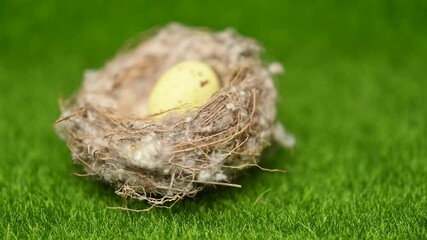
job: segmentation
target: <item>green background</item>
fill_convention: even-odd
[[[323,238],[387,238],[406,239],[427,238],[427,77],[427,1],[231,1],[78,1],[2,1],[0,8],[0,238],[12,239],[33,238],[124,238],[144,237],[151,239],[178,238]],[[276,79],[279,92],[278,119],[297,136],[297,147],[291,152],[274,145],[264,153],[262,167],[288,169],[288,174],[270,173],[252,169],[235,181],[244,187],[240,189],[222,188],[184,200],[171,209],[155,209],[146,213],[133,213],[107,209],[108,206],[124,206],[126,202],[114,194],[113,189],[105,184],[72,175],[73,172],[81,172],[81,167],[73,165],[69,151],[54,133],[52,126],[59,114],[57,98],[71,94],[80,86],[84,69],[101,67],[128,39],[149,28],[166,24],[172,20],[198,26],[206,26],[218,30],[231,26],[243,34],[256,38],[266,49],[264,59],[282,61],[287,72]],[[129,203],[128,207],[139,208],[148,207],[143,203]]]

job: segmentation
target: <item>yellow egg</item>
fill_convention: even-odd
[[[190,109],[201,106],[207,102],[211,98],[212,94],[220,89],[220,83],[213,69],[208,65],[199,61],[191,60],[181,62],[173,66],[162,74],[152,90],[148,100],[148,114],[150,115],[176,108],[173,112],[182,113],[187,111]]]

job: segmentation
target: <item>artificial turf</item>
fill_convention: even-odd
[[[218,1],[173,1],[169,2],[135,1],[3,1],[0,7],[0,238],[11,239],[36,238],[40,239],[85,238],[113,239],[142,238],[153,239],[186,238],[242,238],[277,239],[336,238],[427,239],[427,233],[427,25],[427,5],[425,1]],[[124,206],[126,202],[114,194],[108,185],[72,175],[83,170],[73,164],[67,146],[53,133],[52,124],[59,115],[57,98],[72,94],[80,85],[83,71],[88,68],[100,68],[126,40],[151,27],[166,24],[171,20],[220,30],[231,25],[241,33],[258,39],[266,49],[264,59],[283,62],[287,72],[276,81],[279,92],[278,117],[297,138],[297,147],[291,152],[274,144],[263,154],[262,167],[287,169],[287,175],[250,169],[235,181],[244,187],[240,189],[220,188],[180,202],[171,209],[157,209],[144,213],[134,213],[107,209],[108,206]],[[148,207],[143,203],[129,203],[134,209]]]

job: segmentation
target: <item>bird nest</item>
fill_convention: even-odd
[[[241,170],[258,165],[260,153],[269,144],[273,136],[284,145],[291,146],[294,141],[275,120],[276,114],[275,106],[276,94],[272,76],[282,70],[280,65],[276,63],[265,66],[259,56],[261,49],[255,40],[240,35],[230,29],[220,32],[213,32],[205,29],[193,28],[177,24],[171,24],[158,30],[128,49],[121,51],[100,70],[86,72],[81,89],[73,96],[61,103],[62,113],[55,126],[57,133],[66,141],[75,161],[83,165],[88,176],[95,176],[115,186],[117,195],[139,200],[146,200],[153,206],[169,206],[186,196],[191,196],[208,186],[222,185],[236,187],[241,186],[231,182]],[[147,114],[147,103],[149,94],[157,80],[166,69],[185,60],[199,60],[212,67],[218,76],[221,83],[221,89],[214,94],[206,104],[181,114],[170,111],[164,113],[162,118]]]

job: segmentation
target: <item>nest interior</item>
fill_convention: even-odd
[[[61,104],[62,113],[55,126],[57,132],[67,143],[75,161],[82,164],[89,176],[95,176],[115,186],[117,195],[146,201],[155,206],[175,202],[185,196],[193,195],[205,187],[215,185],[240,186],[231,182],[240,170],[257,165],[261,151],[268,145],[273,135],[284,145],[292,146],[293,140],[275,120],[276,116],[275,106],[276,92],[271,75],[281,72],[281,68],[279,64],[264,65],[259,56],[261,49],[255,40],[240,35],[230,29],[220,32],[188,27],[178,24],[170,24],[142,41],[132,48],[121,52],[101,69],[86,71],[81,89],[72,97]],[[160,119],[147,115],[147,102],[149,94],[157,80],[165,70],[184,60],[199,60],[211,66],[217,74],[222,84],[221,90],[215,93],[207,103],[200,107],[179,115],[170,112],[164,117]]]

